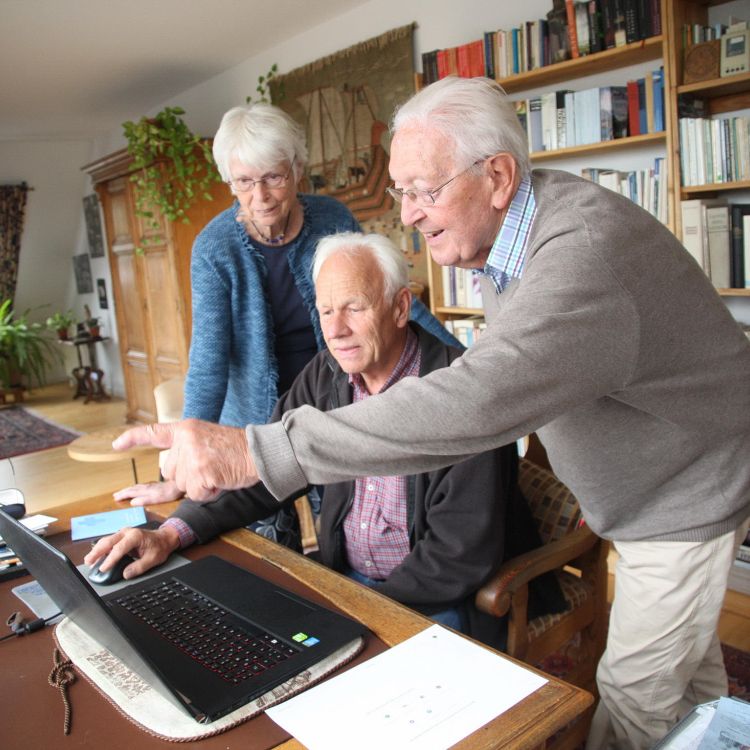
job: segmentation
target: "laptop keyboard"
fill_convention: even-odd
[[[229,683],[235,685],[262,673],[293,655],[298,651],[267,632],[230,622],[230,613],[203,595],[173,578],[151,588],[116,599],[118,604],[150,626],[178,648]]]

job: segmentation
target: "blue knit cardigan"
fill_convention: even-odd
[[[237,203],[219,214],[197,235],[192,251],[191,270],[193,326],[183,416],[236,426],[267,423],[277,400],[278,369],[274,351],[274,326],[265,290],[266,268],[262,255],[253,244],[243,225],[235,219],[239,208]],[[343,204],[327,196],[300,194],[299,199],[304,211],[303,229],[289,245],[288,262],[296,285],[308,310],[319,350],[325,347],[315,303],[315,297],[311,274],[312,259],[318,240],[324,236],[341,231],[361,231],[357,221]],[[419,301],[414,299],[411,318],[447,343],[460,346]]]

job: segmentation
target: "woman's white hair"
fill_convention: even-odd
[[[469,164],[501,152],[507,152],[515,159],[522,177],[530,172],[529,150],[527,137],[519,121],[513,104],[499,84],[485,77],[465,78],[449,76],[424,88],[396,110],[392,119],[391,131],[394,135],[403,127],[415,125],[421,128],[433,128],[450,137],[455,143],[455,161]]]
[[[313,260],[312,271],[313,282],[317,281],[320,270],[324,262],[334,254],[341,253],[353,258],[360,256],[364,252],[370,252],[380,267],[384,278],[384,296],[388,301],[392,300],[400,289],[408,286],[408,265],[403,254],[389,238],[375,233],[366,234],[354,232],[343,232],[324,237],[318,242]]]
[[[304,130],[284,111],[270,104],[258,103],[252,105],[235,107],[224,114],[213,142],[213,155],[223,181],[231,180],[230,163],[233,158],[248,166],[262,170],[271,170],[286,162],[293,164],[295,182],[300,178],[307,160],[307,150]]]

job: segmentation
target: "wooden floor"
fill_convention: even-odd
[[[38,513],[48,508],[78,499],[84,499],[115,491],[133,483],[133,470],[129,459],[103,463],[77,462],[68,456],[66,446],[15,457],[10,461],[0,461],[0,487],[16,486],[24,493],[28,511]],[[113,398],[109,401],[83,403],[82,399],[73,400],[73,391],[66,382],[35,390],[26,394],[24,405],[51,421],[79,432],[86,433],[125,424],[126,407],[122,399]],[[150,481],[158,478],[158,453],[139,458],[136,462],[137,475],[140,481]],[[124,506],[113,501],[113,509]]]
[[[0,487],[14,486],[24,491],[29,512],[40,512],[47,508],[77,499],[83,499],[115,491],[132,483],[133,477],[130,462],[126,460],[109,463],[82,463],[69,458],[65,446],[18,457],[12,460],[15,473],[15,481],[6,461],[0,462]],[[66,384],[57,384],[29,393],[24,405],[57,423],[81,432],[89,432],[125,424],[125,404],[121,399],[85,404],[80,400],[73,400],[71,388]],[[722,642],[750,652],[750,597],[728,590],[718,632]],[[158,478],[158,464],[156,454],[137,459],[138,476],[142,482]],[[113,500],[113,508],[122,507]]]

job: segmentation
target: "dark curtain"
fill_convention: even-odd
[[[19,256],[27,195],[29,189],[25,182],[19,185],[6,185],[0,186],[0,302],[6,299],[13,299],[17,280]]]

